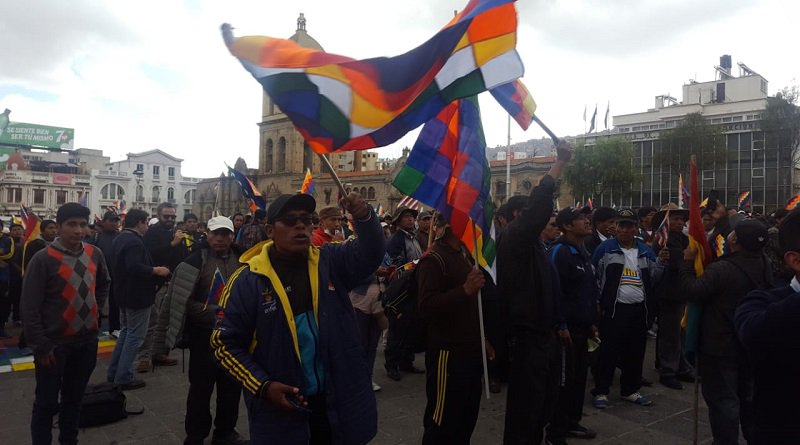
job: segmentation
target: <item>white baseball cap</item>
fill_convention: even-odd
[[[158,223],[159,221],[160,220],[156,217],[154,217],[150,219],[148,223],[148,226],[152,226]]]
[[[220,229],[226,229],[233,233],[234,229],[233,222],[227,217],[223,216],[218,216],[210,218],[207,224],[208,231],[214,231]]]

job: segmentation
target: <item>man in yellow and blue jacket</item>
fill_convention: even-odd
[[[254,246],[239,259],[244,265],[228,281],[220,301],[224,310],[211,337],[211,346],[220,365],[243,386],[249,417],[251,443],[330,443],[363,444],[369,442],[377,433],[377,408],[368,371],[364,358],[354,311],[347,293],[378,268],[385,252],[385,243],[379,219],[359,195],[352,193],[345,200],[347,210],[352,214],[358,238],[345,243],[325,245],[319,248],[311,246],[312,216],[316,203],[309,194],[281,195],[270,206],[267,213],[267,231],[271,240]]]

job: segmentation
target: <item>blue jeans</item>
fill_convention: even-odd
[[[49,367],[40,366],[37,359],[35,370],[36,383],[35,396],[31,420],[31,436],[33,445],[52,444],[53,415],[58,414],[59,436],[59,444],[77,444],[78,430],[81,402],[84,391],[96,364],[98,343],[96,338],[84,342],[56,346],[53,351],[55,358],[55,364]]]
[[[118,384],[128,384],[134,380],[134,363],[136,359],[138,351],[144,341],[149,321],[151,308],[148,307],[143,309],[138,309],[120,308],[120,334],[117,341],[108,370],[107,377],[108,381]]]

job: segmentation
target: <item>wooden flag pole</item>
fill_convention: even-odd
[[[431,218],[431,223],[429,227],[427,245],[427,249],[430,249],[433,241],[434,223],[437,215],[437,211],[438,210],[434,209],[433,210]]]
[[[342,198],[346,198],[347,194],[343,185],[341,181],[332,166],[329,160],[322,154],[318,153],[319,158],[323,164],[328,170],[332,179],[338,188]]]
[[[479,290],[477,299],[481,342],[482,361],[484,378],[484,383],[486,399],[490,399],[489,379],[488,370],[488,364],[486,348],[486,336],[485,332],[483,311],[482,304],[482,290]],[[472,225],[474,250],[475,268],[480,270],[479,257],[478,250],[476,225],[473,220]]]
[[[554,144],[558,145],[561,141],[538,117],[538,116],[534,115],[532,119],[533,119],[533,121],[537,123],[548,135],[553,140]]]

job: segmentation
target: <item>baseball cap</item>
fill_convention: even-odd
[[[617,222],[625,222],[635,224],[637,224],[639,220],[636,213],[629,209],[621,209],[618,214]]]
[[[432,212],[425,210],[421,212],[420,212],[418,216],[418,220],[422,220],[426,218],[431,218],[432,216]]]
[[[223,216],[216,216],[208,220],[207,226],[208,230],[212,232],[216,230],[222,229],[226,229],[233,233],[234,229],[233,223],[230,218]]]
[[[313,213],[316,207],[316,202],[312,196],[307,194],[300,193],[296,194],[284,194],[275,199],[270,205],[267,211],[267,224],[273,224],[275,220],[292,210],[304,210],[311,214]]]
[[[749,251],[758,251],[765,247],[769,239],[768,230],[766,226],[758,220],[752,219],[747,219],[737,223],[732,231],[735,231],[737,243],[745,249]]]
[[[588,215],[591,213],[592,209],[587,206],[585,206],[578,208],[569,207],[561,210],[557,213],[555,222],[558,227],[563,227],[572,223],[576,219],[583,215]]]
[[[148,223],[148,226],[152,226],[158,223],[159,221],[160,220],[156,217],[154,217],[150,219]]]
[[[116,220],[120,220],[119,216],[116,212],[112,211],[108,211],[106,212],[105,212],[103,217],[103,221]]]

